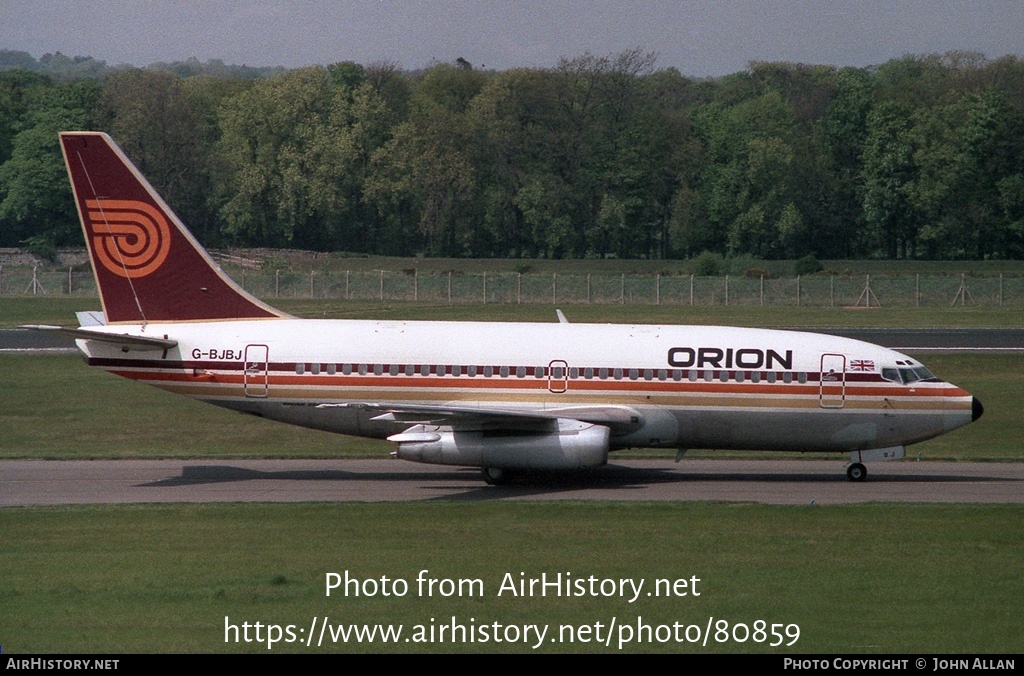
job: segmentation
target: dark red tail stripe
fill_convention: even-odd
[[[176,217],[105,134],[86,132],[61,133],[61,141],[108,323],[268,318],[283,316],[240,289],[213,263]],[[126,233],[115,218],[98,216],[97,199],[100,204],[134,202],[156,210],[168,222],[170,234],[165,258],[143,276],[129,277],[109,270],[110,260],[118,257],[109,253],[120,238],[128,248],[137,246],[138,233]],[[104,260],[98,256],[97,245],[104,245],[108,252]],[[132,215],[126,220],[136,222],[145,217]]]

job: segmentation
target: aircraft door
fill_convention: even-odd
[[[562,360],[554,360],[549,363],[548,370],[548,389],[553,393],[563,393],[567,390],[568,382],[568,366],[566,361]]]
[[[846,356],[837,354],[822,354],[819,384],[819,399],[821,408],[843,408],[845,403],[845,384]]]
[[[263,398],[268,396],[268,345],[247,345],[245,349],[244,362],[244,390],[247,397]]]

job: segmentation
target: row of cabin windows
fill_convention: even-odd
[[[795,379],[800,383],[807,383],[808,373],[776,372],[709,370],[645,369],[556,367],[496,366],[423,365],[341,364],[308,364],[298,363],[295,368],[297,374],[311,373],[315,375],[325,372],[330,375],[340,373],[344,375],[359,374],[420,376],[443,375],[491,378],[495,376],[525,378],[530,376],[540,379],[548,377],[559,380],[566,378],[573,379],[614,379],[674,381],[707,382],[746,382],[758,383],[763,380],[769,383],[781,382],[792,383]]]

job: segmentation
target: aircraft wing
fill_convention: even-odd
[[[135,350],[146,351],[165,350],[175,347],[178,343],[173,339],[110,333],[97,331],[86,328],[71,328],[43,325],[26,325],[18,328],[61,334],[77,339],[94,340],[120,346],[124,350]]]
[[[642,422],[642,415],[632,408],[619,406],[575,406],[541,409],[508,409],[456,404],[448,406],[360,402],[335,404],[331,403],[320,404],[317,408],[331,408],[335,407],[354,408],[371,412],[380,412],[371,420],[420,425],[450,426],[459,430],[478,429],[502,429],[515,430],[546,429],[557,420],[568,419],[607,426],[611,428],[636,426]]]

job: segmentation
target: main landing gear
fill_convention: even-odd
[[[504,485],[508,483],[511,478],[512,472],[506,469],[498,468],[482,468],[482,474],[483,480],[489,485]]]
[[[850,481],[861,482],[865,481],[867,474],[866,466],[861,463],[856,462],[850,465],[847,469],[847,476]]]

